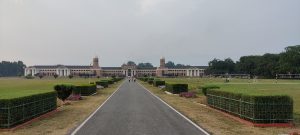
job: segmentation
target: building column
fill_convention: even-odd
[[[25,68],[24,75],[25,76],[27,76],[27,68]]]

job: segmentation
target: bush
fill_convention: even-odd
[[[165,81],[159,80],[154,80],[153,83],[154,87],[155,85],[156,87],[165,85]]]
[[[236,93],[218,90],[207,90],[207,102],[210,106],[229,113],[233,115],[237,116],[243,119],[248,120],[255,123],[288,123],[293,121],[293,101],[291,97],[278,95],[279,96],[272,96],[250,95]]]
[[[112,81],[115,82],[121,81],[123,78],[112,78]]]
[[[96,93],[97,89],[96,85],[92,84],[85,84],[83,85],[76,85],[73,91],[73,93],[77,94],[79,93],[83,96],[89,96],[95,93]]]
[[[178,84],[166,83],[166,90],[174,94],[178,94],[182,92],[188,92],[188,84]]]
[[[10,99],[0,99],[0,128],[11,128],[17,125],[18,124],[20,124],[37,117],[41,115],[56,109],[57,107],[57,94],[54,90],[53,92],[49,92],[45,93],[22,97]]]
[[[109,84],[108,81],[104,80],[99,81],[95,82],[97,86],[98,85],[99,85],[105,88],[107,88]]]
[[[107,83],[110,84],[114,84],[114,81],[111,79],[105,81],[109,82]]]
[[[62,100],[63,101],[64,101],[70,96],[74,89],[74,86],[73,85],[65,84],[61,84],[59,85],[55,85],[54,88],[57,92],[58,96],[58,98]]]
[[[151,86],[153,84],[153,80],[149,80],[147,81]]]
[[[33,79],[35,78],[31,75],[28,75],[24,77],[27,79]]]
[[[220,87],[216,85],[207,85],[203,87],[202,88],[202,92],[206,97],[207,93],[207,90],[214,89],[220,89]]]

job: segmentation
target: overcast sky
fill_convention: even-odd
[[[300,0],[177,0],[0,0],[0,60],[22,60],[28,65],[50,64],[89,65],[94,56],[99,56],[101,66],[119,66],[130,59],[136,62],[150,62],[155,65],[159,65],[159,58],[163,56],[176,63],[195,65],[205,65],[214,58],[225,58],[230,57],[237,61],[241,55],[260,55],[267,52],[274,53],[279,53],[287,46],[300,44]]]

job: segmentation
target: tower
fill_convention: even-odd
[[[160,68],[165,68],[165,58],[163,56],[160,60]]]
[[[98,57],[94,57],[96,58],[93,58],[93,62],[92,67],[94,71],[94,74],[99,77],[101,76],[101,70],[99,65],[99,61]]]
[[[167,73],[165,71],[166,69],[165,63],[165,59],[163,56],[160,60],[160,66],[157,68],[156,73],[157,76],[160,77],[165,76],[163,75]]]
[[[100,68],[99,64],[99,60],[98,57],[94,57],[96,58],[93,58],[93,65],[92,65],[94,69],[96,69]]]

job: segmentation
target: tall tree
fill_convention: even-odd
[[[280,54],[279,65],[279,72],[284,73],[300,73],[300,45],[295,45],[297,46],[292,46],[286,47],[284,52]]]
[[[233,73],[235,72],[235,64],[233,60],[229,58],[228,58],[224,60],[220,60],[215,58],[215,59],[209,62],[209,68],[207,69],[207,73],[214,74],[218,74]]]
[[[150,63],[139,63],[137,67],[140,68],[153,68],[154,66]]]
[[[14,62],[3,61],[1,62],[0,63],[0,77],[4,77],[17,76],[22,76],[24,73],[24,68],[26,67],[22,61]]]
[[[175,63],[171,61],[169,61],[164,65],[168,68],[174,68],[175,67]]]
[[[128,65],[136,65],[136,63],[132,61],[128,61],[127,64]]]

